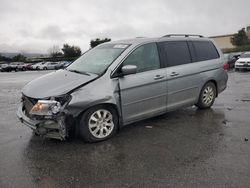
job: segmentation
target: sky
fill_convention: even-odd
[[[13,1],[9,0],[0,0],[0,52],[37,53],[47,53],[52,46],[57,46],[62,47],[64,43],[79,46],[84,51],[88,50],[91,39],[107,37],[116,40],[139,37],[159,37],[168,34],[177,33],[200,34],[206,36],[222,35],[235,33],[242,28],[250,25],[250,0],[244,0],[231,1],[227,0],[208,0],[206,1],[198,0],[111,0],[17,0]]]

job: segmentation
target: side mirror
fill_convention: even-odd
[[[137,66],[135,65],[126,65],[122,67],[121,71],[123,75],[135,74],[137,71]]]

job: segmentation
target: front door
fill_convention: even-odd
[[[149,44],[146,44],[139,47],[132,52],[123,63],[122,65],[137,65],[137,73],[135,74],[127,75],[120,78],[119,79],[122,111],[124,124],[130,123],[130,122],[142,119],[153,116],[162,112],[166,111],[167,88],[166,83],[166,69],[161,69],[157,46],[154,42]]]

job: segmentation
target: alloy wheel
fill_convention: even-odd
[[[89,130],[92,135],[97,138],[104,138],[110,135],[112,132],[114,128],[114,124],[112,114],[107,110],[105,109],[101,109],[96,111],[90,116],[88,123]]]

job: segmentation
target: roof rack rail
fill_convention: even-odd
[[[180,36],[187,37],[194,37],[192,36],[197,37],[203,38],[204,36],[201,35],[189,34],[169,34],[162,37],[182,37]]]

